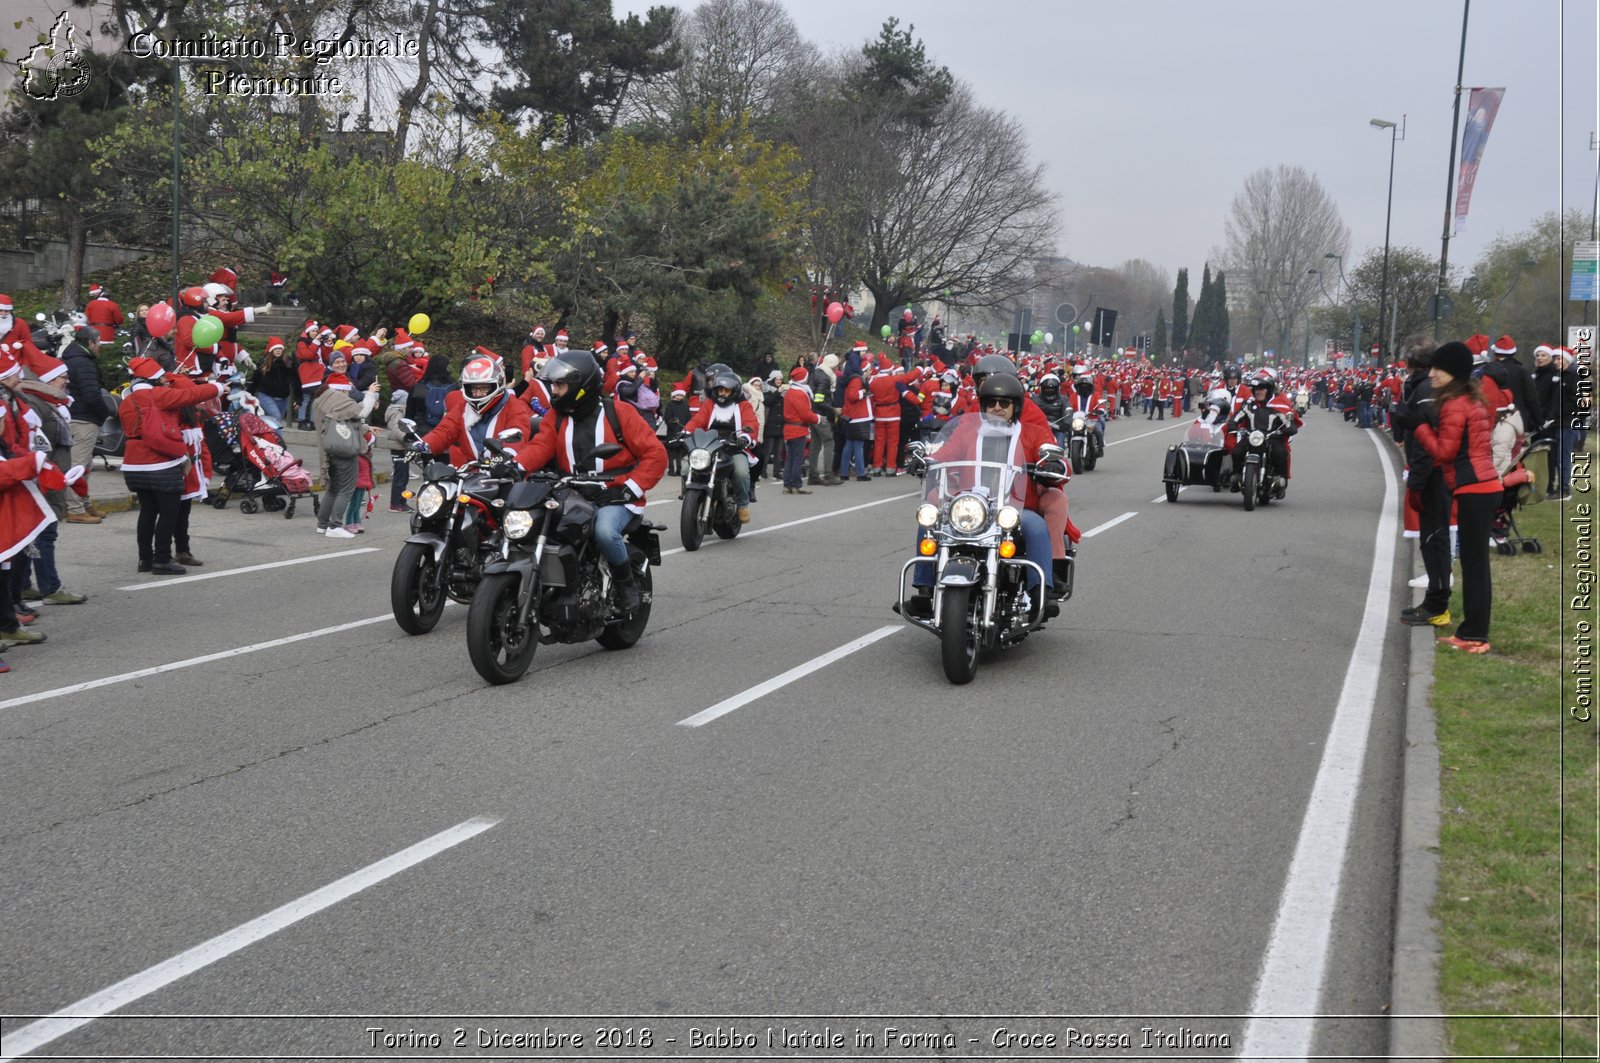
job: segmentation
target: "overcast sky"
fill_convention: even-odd
[[[1391,134],[1371,127],[1368,119],[1406,120],[1406,135],[1395,151],[1392,244],[1439,254],[1464,0],[953,0],[784,0],[800,32],[825,52],[859,48],[891,15],[912,24],[932,59],[975,88],[979,102],[1019,117],[1063,211],[1062,253],[1086,264],[1108,266],[1143,257],[1170,273],[1187,266],[1196,286],[1203,263],[1222,243],[1229,206],[1249,173],[1281,164],[1302,166],[1322,183],[1352,233],[1346,267],[1383,242]],[[1562,205],[1593,207],[1597,155],[1589,146],[1597,125],[1596,0],[1471,0],[1464,85],[1506,87],[1479,172],[1465,231],[1450,240],[1450,262],[1469,267],[1497,234],[1522,231],[1535,216]],[[613,0],[617,15],[647,10],[649,0]]]

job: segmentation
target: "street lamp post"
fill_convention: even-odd
[[[1359,358],[1361,346],[1361,321],[1359,305],[1352,297],[1353,325],[1353,335],[1352,358]],[[1342,265],[1342,255],[1331,252],[1324,254],[1324,259],[1333,259],[1337,261],[1340,277],[1340,283],[1348,293],[1350,289],[1345,277]]]
[[[1391,157],[1388,186],[1388,205],[1386,209],[1386,219],[1383,270],[1380,291],[1380,307],[1378,321],[1378,340],[1380,347],[1380,359],[1382,355],[1383,329],[1387,308],[1387,290],[1390,244],[1390,225],[1392,217],[1392,197],[1396,140],[1403,138],[1403,128],[1390,121],[1374,118],[1368,123],[1375,128],[1391,130]],[[1403,114],[1402,123],[1406,120]]]

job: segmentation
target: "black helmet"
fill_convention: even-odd
[[[1017,377],[1017,367],[1009,358],[999,354],[991,354],[981,357],[973,367],[972,374],[974,380],[981,381],[985,377],[992,374],[1001,374]]]
[[[567,385],[567,391],[558,398],[552,394],[551,405],[557,412],[570,416],[591,411],[600,400],[603,375],[598,364],[589,353],[579,350],[569,350],[561,353],[549,360],[539,374],[539,379],[547,384],[560,383]]]
[[[997,399],[1006,399],[1011,401],[1011,412],[1008,418],[1009,423],[1015,423],[1020,419],[1022,412],[1022,405],[1026,398],[1026,393],[1020,378],[1010,373],[991,371],[977,387],[977,399],[981,413],[989,401]]]
[[[1250,383],[1252,397],[1263,400],[1271,398],[1276,388],[1276,382],[1273,376],[1265,370],[1262,370],[1252,376]]]
[[[720,373],[732,373],[731,368],[724,363],[716,362],[704,368],[704,394],[706,398],[713,398],[714,381]]]
[[[738,375],[730,369],[724,367],[711,375],[708,387],[708,395],[718,406],[731,406],[742,398],[742,383]],[[720,394],[726,390],[726,395]]]
[[[1226,364],[1222,371],[1223,382],[1236,386],[1240,381],[1242,376],[1241,371],[1238,365],[1233,363]]]
[[[1040,379],[1038,386],[1039,393],[1048,400],[1053,400],[1060,395],[1060,379],[1053,371],[1043,375]]]

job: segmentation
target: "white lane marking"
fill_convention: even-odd
[[[1254,992],[1239,1059],[1307,1058],[1311,1049],[1327,960],[1328,947],[1372,717],[1390,606],[1391,573],[1396,540],[1396,508],[1386,501],[1394,496],[1395,477],[1377,433],[1368,433],[1378,451],[1385,482],[1373,563],[1361,624],[1280,901],[1264,961]]]
[[[1176,427],[1187,427],[1190,422],[1184,421],[1180,421],[1163,428],[1147,432],[1134,436],[1119,439],[1104,443],[1107,447],[1156,435]]]
[[[1111,520],[1082,533],[1081,538],[1085,539],[1090,538],[1119,524],[1137,515],[1137,511],[1129,511]]]
[[[735,710],[869,645],[905,629],[905,625],[895,624],[880,628],[718,703],[692,716],[678,722],[679,726],[699,727]]]
[[[1164,492],[1163,495],[1151,500],[1152,503],[1165,503],[1167,500]],[[1181,493],[1188,485],[1178,486],[1178,492]]]
[[[495,826],[500,820],[478,816],[448,829],[209,940],[5,1036],[0,1063],[31,1052],[76,1029],[140,999],[188,975],[350,897]]]
[[[741,537],[747,538],[772,532],[819,520],[825,519],[909,498],[919,497],[920,491],[894,496],[838,510],[823,513],[773,526],[741,532]],[[685,552],[683,546],[662,552],[662,558]],[[702,549],[723,540],[710,540],[703,544]]]
[[[323,636],[342,632],[393,619],[392,612],[378,616],[272,640],[85,682],[1,701],[0,710],[70,695],[89,690],[199,665]]]
[[[345,550],[256,565],[160,580],[117,588],[121,590],[130,591],[188,583],[259,571],[363,554],[378,551],[377,547]]]

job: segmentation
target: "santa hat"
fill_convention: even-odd
[[[543,339],[545,335],[545,329],[541,326],[535,326],[532,330],[532,336],[537,339]]]
[[[1497,356],[1507,356],[1517,354],[1517,348],[1514,340],[1508,335],[1504,335],[1489,348],[1491,353]]]
[[[489,358],[498,363],[504,362],[501,356],[492,350],[482,345],[478,345],[473,348],[474,354]]]
[[[602,341],[596,340],[592,345],[592,353],[597,357],[603,354],[607,349],[606,344]]]
[[[1487,350],[1490,345],[1490,341],[1488,336],[1484,334],[1474,334],[1463,341],[1469,352],[1474,354]]]
[[[642,353],[635,358],[635,362],[644,373],[653,373],[657,371],[658,367],[656,360],[651,357],[642,355]]]
[[[852,349],[853,352],[861,353],[865,354],[868,350],[868,345],[863,341],[858,341],[853,344]]]
[[[1571,363],[1575,358],[1574,352],[1564,346],[1554,347],[1552,352],[1553,358]]]
[[[790,376],[790,380],[797,383],[802,383],[808,380],[809,375],[805,367],[801,365],[798,365],[791,370]]]
[[[1554,349],[1548,345],[1544,344],[1539,344],[1534,349],[1534,356],[1536,357],[1542,354],[1547,355],[1553,355]]]
[[[555,336],[555,343],[559,346],[565,347],[570,341],[569,333],[564,329],[560,329]]]
[[[302,328],[302,333],[310,333],[314,334],[320,331],[320,324],[314,319],[307,319]]]
[[[140,380],[153,381],[163,379],[165,372],[161,365],[154,359],[147,357],[134,357],[128,363],[128,370],[133,377]]]
[[[395,334],[393,345],[396,350],[408,350],[413,348],[416,342],[406,330],[402,328],[397,328]]]
[[[207,278],[208,282],[223,284],[231,291],[237,291],[238,283],[238,277],[235,271],[227,267],[220,267]]]
[[[353,325],[345,324],[341,324],[333,331],[338,339],[353,342],[359,338],[359,332]]]
[[[13,303],[11,297],[6,294],[0,294],[0,313],[11,313],[13,310]]]
[[[638,367],[629,362],[620,366],[617,371],[618,377],[627,376],[631,376],[637,373]]]
[[[328,388],[346,391],[350,391],[352,387],[351,381],[345,373],[332,373],[324,380],[324,386]]]
[[[626,340],[617,342],[615,349],[618,354],[624,352],[631,350],[631,346]]]
[[[100,297],[104,291],[103,287],[99,283],[89,285],[88,293],[92,300]]]
[[[680,387],[678,388],[674,388],[671,393],[671,398],[675,399],[685,397],[686,391]]]
[[[284,349],[285,345],[283,340],[276,336],[269,336],[265,349],[269,352],[276,349],[280,350]]]

